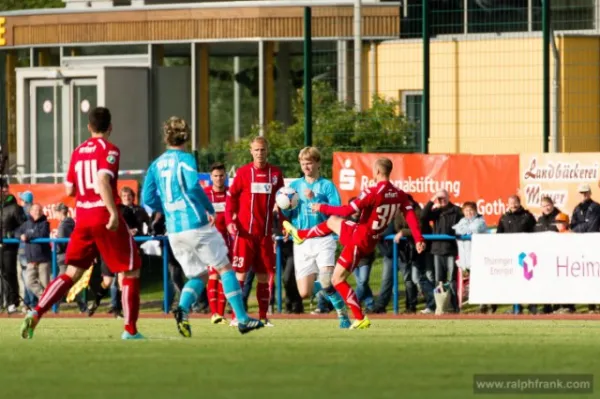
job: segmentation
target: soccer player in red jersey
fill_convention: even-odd
[[[346,303],[351,309],[356,320],[352,324],[351,329],[365,329],[370,327],[370,322],[362,311],[355,293],[346,280],[356,266],[360,259],[372,253],[386,228],[394,219],[397,212],[402,211],[413,235],[418,253],[424,252],[425,242],[420,230],[418,219],[405,192],[393,186],[389,179],[393,166],[392,161],[387,158],[380,158],[374,163],[373,174],[377,183],[375,187],[365,189],[359,196],[348,205],[344,206],[334,206],[316,203],[312,205],[312,210],[330,216],[328,220],[310,229],[298,230],[287,221],[283,223],[284,230],[290,234],[296,243],[300,244],[306,239],[325,236],[332,233],[339,235],[340,241],[344,247],[338,259],[331,281]],[[342,219],[358,212],[360,214],[358,223]]]
[[[251,268],[255,273],[257,281],[256,289],[259,308],[259,318],[267,326],[272,326],[267,319],[267,313],[271,295],[269,281],[269,276],[274,273],[275,259],[272,231],[273,215],[276,194],[279,189],[284,186],[284,179],[281,169],[267,162],[268,152],[268,142],[263,136],[258,136],[251,141],[250,150],[253,158],[253,162],[239,168],[227,195],[225,215],[228,232],[234,237],[232,265],[242,288],[247,271]],[[235,325],[235,320],[231,323]]]
[[[215,222],[216,229],[220,232],[224,239],[228,249],[229,256],[231,259],[231,239],[227,230],[227,224],[225,218],[225,207],[227,188],[225,185],[226,172],[224,163],[216,162],[210,168],[212,185],[204,188],[204,190],[208,198],[212,203],[216,213]],[[225,324],[227,321],[224,316],[226,300],[222,284],[220,280],[218,271],[212,267],[209,267],[209,275],[207,287],[207,295],[212,315],[211,320],[211,324]]]
[[[135,244],[129,232],[127,225],[117,209],[118,194],[117,185],[120,157],[120,149],[107,140],[112,133],[111,114],[107,108],[97,107],[88,113],[88,128],[92,137],[76,148],[72,155],[65,182],[67,195],[75,196],[77,221],[66,251],[65,262],[68,266],[65,273],[60,275],[49,284],[41,297],[37,306],[25,316],[21,329],[21,336],[26,339],[33,337],[34,330],[43,315],[70,290],[74,283],[78,281],[96,258],[101,255],[112,273],[123,273],[122,286],[122,299],[124,311],[125,329],[121,339],[140,339],[144,337],[137,331],[140,299],[139,292],[139,280],[141,261]]]

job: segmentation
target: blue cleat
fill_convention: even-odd
[[[249,318],[247,322],[244,323],[238,322],[238,329],[241,334],[245,334],[251,331],[263,328],[265,325],[259,320]]]
[[[138,332],[134,335],[130,334],[128,331],[124,331],[121,338],[124,340],[136,340],[145,339],[145,337]]]
[[[340,324],[339,325],[340,329],[349,329],[351,326],[351,322],[348,316],[342,316],[344,317],[340,317],[339,320]]]

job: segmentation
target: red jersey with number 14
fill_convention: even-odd
[[[365,189],[358,197],[347,206],[335,207],[323,204],[320,211],[327,215],[349,216],[356,212],[360,212],[360,217],[353,236],[354,244],[367,251],[373,250],[389,224],[393,222],[397,212],[401,211],[404,215],[413,235],[415,242],[420,242],[424,241],[419,227],[419,223],[414,212],[412,204],[405,192],[397,188],[388,181],[381,181],[374,187]]]
[[[109,213],[99,193],[98,186],[98,173],[105,173],[111,176],[111,186],[115,202],[119,204],[119,198],[117,192],[117,185],[120,157],[120,151],[118,147],[103,138],[90,138],[77,147],[72,154],[65,184],[73,186],[75,191],[77,223],[83,225],[107,224],[109,217]]]
[[[204,188],[205,193],[213,205],[216,214],[215,221],[215,226],[218,231],[224,236],[224,238],[228,236],[226,225],[227,225],[225,217],[225,207],[227,192],[227,186],[222,192],[218,192],[213,190],[213,186],[209,186]]]

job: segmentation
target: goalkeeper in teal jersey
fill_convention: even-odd
[[[308,240],[301,245],[294,244],[293,250],[295,273],[298,289],[303,299],[317,293],[322,289],[336,310],[340,321],[340,328],[349,328],[351,324],[348,315],[346,306],[343,300],[332,284],[331,279],[336,261],[336,242],[332,235]],[[310,229],[315,227],[326,220],[326,216],[318,212],[312,212],[311,203],[324,203],[334,206],[341,206],[341,201],[338,191],[333,182],[320,176],[320,169],[321,155],[318,149],[314,147],[306,147],[299,152],[299,161],[305,177],[294,180],[290,185],[299,195],[299,204],[293,211],[282,211],[287,218],[291,220],[292,224],[299,229]]]
[[[224,292],[238,319],[238,329],[242,334],[264,327],[261,321],[249,318],[244,306],[241,288],[229,261],[227,247],[222,236],[214,226],[215,210],[198,181],[197,162],[193,155],[185,151],[186,144],[191,138],[190,129],[184,120],[173,117],[164,124],[164,138],[167,145],[167,151],[154,161],[148,169],[142,192],[144,204],[154,210],[164,212],[166,221],[169,242],[174,256],[181,265],[188,280],[182,291],[178,308],[174,312],[177,328],[182,336],[191,338],[191,329],[188,319],[190,309],[200,296],[205,288],[208,280],[208,266],[216,269],[220,275]]]

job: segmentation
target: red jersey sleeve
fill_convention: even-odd
[[[366,189],[355,199],[348,205],[338,206],[331,206],[327,204],[321,204],[320,212],[326,215],[333,215],[343,217],[348,217],[353,214],[360,211],[365,208],[371,205],[373,201],[373,197],[371,191],[368,189]]]
[[[114,179],[118,177],[119,166],[120,160],[120,151],[117,147],[113,146],[108,146],[101,154],[98,160],[98,174],[105,173],[109,175]]]
[[[64,182],[66,186],[75,186],[76,181],[75,170],[75,166],[74,168],[75,162],[75,153],[73,153],[73,154],[70,161],[68,171]]]
[[[418,218],[417,217],[412,204],[405,193],[401,192],[400,198],[401,204],[401,210],[410,229],[415,242],[424,242],[425,240],[422,235]]]
[[[237,214],[239,207],[239,197],[241,193],[243,185],[244,178],[242,175],[243,169],[238,170],[232,184],[229,188],[226,195],[225,218],[227,225],[231,224],[234,220],[233,218],[235,214]]]

